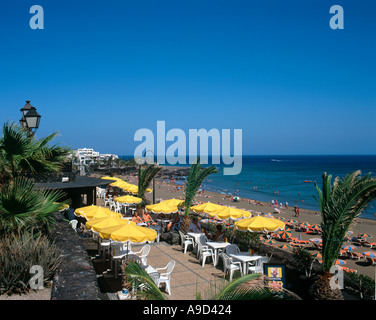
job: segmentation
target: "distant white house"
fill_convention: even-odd
[[[118,158],[118,156],[117,155],[109,154],[101,154],[93,149],[91,148],[82,148],[76,150],[75,154],[78,160],[80,166],[81,165],[86,165],[93,164],[96,162],[94,161],[102,160],[106,160],[110,159],[113,160]]]

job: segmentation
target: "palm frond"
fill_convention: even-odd
[[[185,194],[185,216],[189,215],[189,209],[196,194],[200,186],[205,179],[210,175],[219,171],[213,166],[206,168],[202,168],[199,157],[196,162],[191,165],[190,169],[188,174],[184,192]]]
[[[163,167],[158,167],[154,164],[150,164],[144,169],[142,169],[141,166],[139,167],[138,184],[138,196],[144,200],[145,196],[145,193],[151,182],[159,172],[162,168]]]
[[[49,226],[55,222],[51,214],[58,211],[61,205],[61,204],[56,203],[62,198],[63,194],[62,192],[53,190],[42,190],[36,189],[32,181],[24,178],[17,178],[9,185],[4,185],[0,192],[0,230],[4,232],[13,232],[25,228],[30,229],[34,228],[36,229],[45,226]]]
[[[323,267],[324,271],[328,271],[331,267],[338,256],[346,234],[354,220],[376,197],[376,179],[368,175],[361,177],[361,171],[356,171],[347,175],[341,180],[337,177],[331,186],[331,176],[323,172],[322,179],[323,181],[322,190],[315,184],[318,195],[316,199],[319,204],[322,217],[323,260]]]
[[[131,286],[136,289],[136,296],[142,299],[151,300],[167,300],[163,294],[159,289],[147,272],[141,268],[139,264],[135,262],[129,262],[127,266],[124,268],[124,272],[127,278],[131,283]]]
[[[18,125],[7,123],[3,127],[3,134],[0,140],[0,160],[1,166],[0,173],[2,176],[2,180],[12,179],[29,173],[34,176],[43,176],[60,170],[61,166],[69,152],[68,148],[62,147],[55,145],[51,146],[47,144],[56,136],[56,132],[42,139],[37,139],[33,136],[29,136],[25,130]]]

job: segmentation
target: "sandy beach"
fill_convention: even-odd
[[[225,195],[207,191],[202,192],[204,193],[197,194],[196,198],[197,202],[203,203],[208,202],[230,206],[234,206],[241,209],[252,210],[253,215],[262,215],[270,212],[275,218],[279,217],[283,217],[285,222],[292,219],[302,222],[306,221],[311,224],[321,224],[321,217],[319,212],[312,211],[300,208],[300,216],[295,218],[294,206],[287,208],[278,206],[280,212],[276,213],[272,204],[258,201],[251,199],[241,198],[238,202],[234,202],[228,199]],[[177,184],[172,180],[164,179],[155,179],[155,197],[157,202],[159,199],[165,200],[173,198],[183,198],[184,194],[184,187]],[[376,220],[357,218],[354,222],[350,229],[353,233],[350,238],[359,234],[366,233],[372,235],[370,242],[376,242]],[[348,258],[343,258],[346,262],[345,267],[356,270],[361,273],[375,279],[375,267],[369,264],[365,259],[355,260]],[[317,237],[320,235],[312,235],[292,229],[292,237],[301,237],[302,240],[308,240],[311,238]],[[358,246],[353,252],[362,253],[368,251],[376,252],[376,248],[372,249],[364,246]],[[137,176],[131,175],[118,177],[125,179],[130,183],[137,184]],[[152,193],[148,193],[146,196],[148,200],[152,201]],[[351,244],[351,242],[345,242],[343,246]],[[284,243],[277,241],[277,245]],[[310,249],[313,246],[309,245]],[[318,251],[311,251],[312,253]]]

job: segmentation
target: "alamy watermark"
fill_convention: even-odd
[[[43,267],[39,265],[32,265],[29,271],[32,276],[29,281],[29,284],[30,288],[36,290],[45,288],[44,287],[44,274]]]
[[[169,165],[182,164],[192,164],[196,162],[199,153],[200,159],[200,163],[216,165],[222,163],[231,167],[224,167],[223,172],[224,175],[236,175],[240,173],[242,169],[242,129],[233,129],[233,152],[231,152],[231,129],[225,129],[220,130],[213,128],[208,131],[205,129],[189,129],[188,140],[185,132],[181,129],[176,128],[166,131],[165,121],[157,121],[156,142],[157,147],[155,151],[155,137],[153,131],[149,129],[143,128],[136,131],[134,137],[134,141],[143,141],[136,148],[134,152],[135,161],[139,164],[149,163],[148,164],[154,163],[154,155],[156,155],[156,162],[161,165],[168,163]],[[209,139],[211,139],[211,152],[209,152]],[[166,142],[173,142],[166,148]],[[209,164],[209,153],[211,160]],[[149,150],[151,154],[148,154]]]
[[[34,5],[30,8],[29,13],[34,15],[30,18],[29,24],[30,28],[34,30],[40,29],[44,29],[44,10],[42,6],[40,5]],[[334,5],[330,7],[329,12],[329,13],[334,15],[331,17],[329,22],[330,28],[334,30],[339,29],[344,29],[344,11],[342,6],[338,5]]]

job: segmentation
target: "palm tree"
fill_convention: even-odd
[[[185,234],[187,233],[191,222],[189,215],[192,202],[195,196],[197,191],[204,180],[207,177],[211,174],[219,172],[218,171],[215,166],[213,166],[206,168],[202,168],[199,157],[196,162],[192,164],[190,168],[185,186],[185,200],[184,204],[185,208],[184,217],[180,225],[180,230]]]
[[[141,169],[141,165],[139,166],[138,177],[138,195],[142,200],[142,206],[144,206],[146,202],[145,197],[145,193],[151,182],[159,172],[162,168],[163,167],[158,167],[153,164],[148,164],[145,169]]]
[[[295,296],[286,290],[284,296],[272,292],[265,285],[254,285],[254,282],[260,282],[261,274],[248,274],[229,283],[225,281],[215,286],[210,286],[211,295],[210,300],[275,300],[296,299],[296,296]],[[124,273],[131,288],[140,288],[134,291],[137,298],[147,300],[167,300],[163,294],[147,272],[136,262],[129,262],[123,269]]]
[[[3,134],[0,140],[0,182],[10,181],[18,177],[27,175],[35,177],[40,177],[57,172],[61,169],[63,163],[69,153],[69,149],[55,145],[48,145],[57,134],[56,132],[42,139],[38,139],[28,134],[20,125],[5,123],[3,127]]]
[[[61,192],[53,190],[42,190],[35,187],[32,181],[24,178],[16,178],[12,183],[2,186],[0,193],[0,235],[13,232],[17,232],[20,230],[32,230],[36,233],[51,226],[55,221],[51,213],[57,212],[62,204],[57,203],[63,194]]]
[[[323,247],[322,251],[323,261],[322,265],[323,273],[318,279],[315,284],[314,294],[316,299],[323,299],[330,300],[343,299],[342,292],[338,289],[332,289],[330,283],[332,276],[330,270],[338,256],[346,235],[355,218],[376,198],[376,179],[368,175],[361,177],[361,171],[356,171],[347,175],[341,180],[337,177],[331,186],[332,176],[324,172],[322,176],[323,183],[322,190],[315,184],[318,194],[318,198],[315,197],[320,207],[322,219],[322,241]]]

